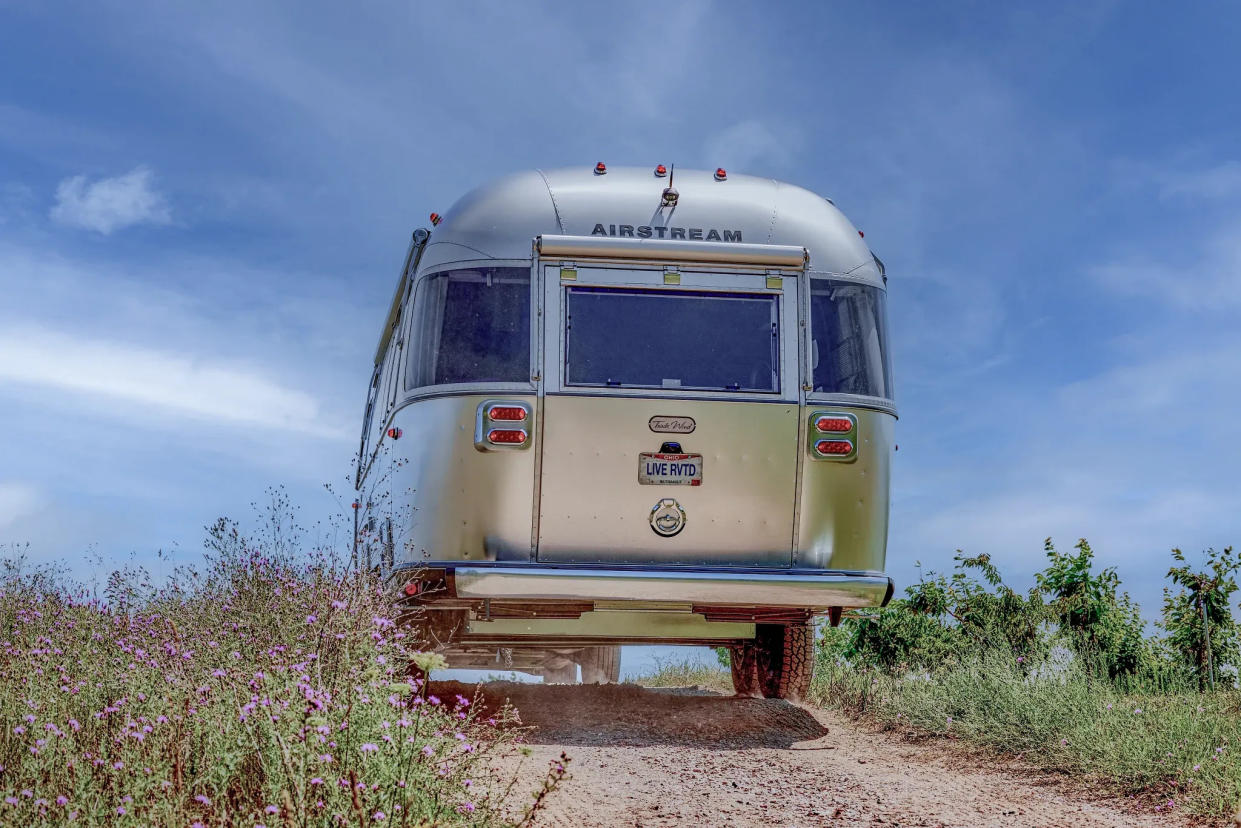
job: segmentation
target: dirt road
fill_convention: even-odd
[[[870,732],[834,714],[778,701],[731,698],[703,690],[654,690],[633,686],[558,686],[494,683],[483,686],[489,705],[510,697],[525,723],[536,728],[525,738],[535,755],[520,761],[526,788],[533,788],[550,760],[563,750],[570,755],[572,779],[554,794],[539,824],[567,826],[1001,826],[1075,827],[1178,826],[1190,824],[1175,814],[1141,812],[1127,803],[1090,794],[1078,783],[966,757],[962,751],[937,743],[910,743],[895,735]],[[473,686],[444,686],[444,691],[472,692]]]

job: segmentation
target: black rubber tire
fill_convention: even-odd
[[[582,651],[576,659],[581,668],[581,680],[583,684],[614,684],[619,682],[620,674],[621,647],[617,645],[592,647]]]
[[[736,697],[753,698],[760,698],[762,694],[758,679],[757,668],[757,649],[753,641],[746,641],[729,647],[730,671]]]
[[[809,690],[814,668],[814,630],[810,624],[758,624],[756,628],[755,648],[758,683],[763,696],[768,698],[798,701],[804,698]]]

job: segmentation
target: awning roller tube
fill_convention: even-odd
[[[714,263],[803,269],[808,259],[806,248],[797,246],[725,242],[708,242],[636,238],[590,236],[541,235],[536,238],[536,248],[540,256],[574,259],[626,259]]]

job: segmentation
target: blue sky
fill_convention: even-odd
[[[887,264],[899,409],[888,569],[903,584],[916,577],[915,562],[946,569],[956,548],[989,553],[1021,584],[1041,565],[1044,536],[1066,547],[1085,535],[1154,616],[1172,545],[1192,551],[1239,542],[1241,449],[1241,94],[1241,9],[1232,4],[1076,3],[1019,10],[993,3],[635,4],[185,4],[0,4],[0,541],[29,542],[31,558],[81,561],[85,552],[150,561],[161,547],[196,556],[205,525],[221,514],[248,519],[267,486],[285,484],[309,525],[338,508],[322,484],[346,487],[373,347],[410,231],[474,186],[506,172],[540,166],[671,163],[781,177],[833,198]]]

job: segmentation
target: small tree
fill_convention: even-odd
[[[1126,593],[1118,595],[1119,579],[1113,567],[1093,572],[1093,550],[1083,537],[1074,547],[1075,553],[1060,553],[1048,537],[1043,545],[1050,565],[1036,576],[1039,588],[1050,595],[1053,614],[1074,650],[1089,668],[1104,672],[1112,679],[1133,675],[1150,661],[1150,648],[1143,635],[1143,625],[1139,610]]]
[[[1175,593],[1165,589],[1162,626],[1168,633],[1167,644],[1197,678],[1200,691],[1212,686],[1222,666],[1241,664],[1241,628],[1232,614],[1230,601],[1238,586],[1235,576],[1241,568],[1241,560],[1229,546],[1221,553],[1209,548],[1206,553],[1206,565],[1203,571],[1192,570],[1180,548],[1171,550],[1176,564],[1169,569],[1168,576],[1180,589]]]

